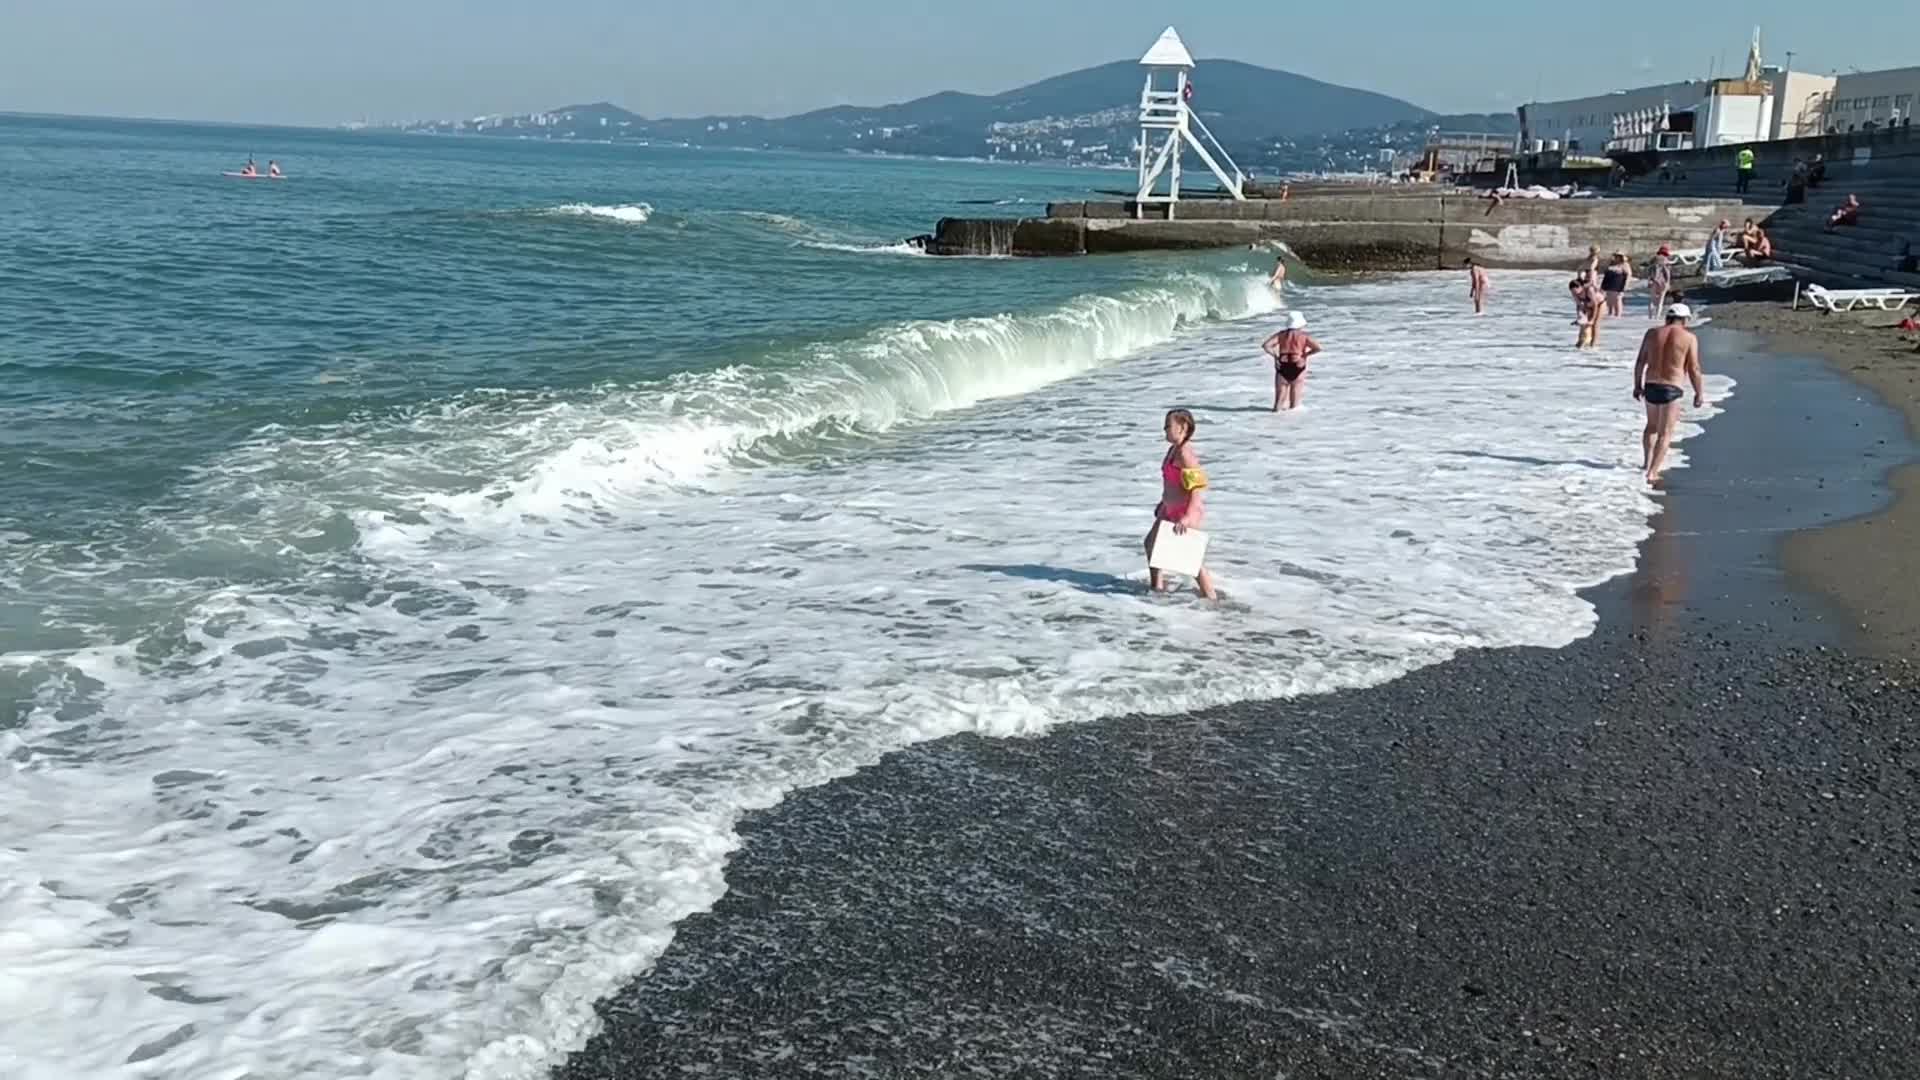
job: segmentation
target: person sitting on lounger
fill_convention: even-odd
[[[1748,255],[1748,262],[1760,262],[1770,260],[1774,251],[1769,237],[1762,227],[1755,226],[1751,245]]]
[[[1827,220],[1826,231],[1831,232],[1841,226],[1851,226],[1857,222],[1861,205],[1856,195],[1850,194],[1845,202],[1833,212]]]

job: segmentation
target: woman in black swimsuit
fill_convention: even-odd
[[[1616,251],[1601,278],[1601,288],[1605,298],[1606,313],[1611,316],[1624,315],[1623,294],[1632,279],[1631,263],[1624,252]]]
[[[1299,406],[1303,393],[1302,382],[1307,372],[1309,359],[1323,349],[1306,332],[1306,320],[1302,312],[1289,312],[1287,328],[1273,334],[1263,344],[1262,349],[1274,362],[1276,374],[1272,412],[1280,412],[1284,404],[1288,410]]]

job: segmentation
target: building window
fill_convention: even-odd
[[[1907,110],[1911,104],[1913,96],[1912,94],[1899,94],[1894,99],[1895,106],[1903,111]]]
[[[1871,107],[1876,110],[1881,109],[1886,109],[1889,105],[1891,99],[1887,96],[1877,96],[1872,99]]]
[[[1854,110],[1859,111],[1867,110],[1870,106],[1870,100],[1866,97],[1855,97],[1852,102]]]

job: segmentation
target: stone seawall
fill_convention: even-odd
[[[1697,250],[1719,218],[1741,216],[1738,202],[1708,199],[1511,200],[1489,209],[1488,201],[1470,193],[1358,189],[1238,202],[1216,198],[1182,201],[1173,220],[1166,220],[1163,206],[1148,206],[1149,217],[1136,219],[1131,202],[1056,203],[1048,206],[1046,217],[1011,220],[944,218],[924,244],[933,254],[1047,256],[1216,248],[1283,242],[1311,266],[1332,270],[1401,270],[1457,267],[1469,255],[1494,268],[1568,268],[1584,259],[1589,245],[1646,259],[1663,243]]]

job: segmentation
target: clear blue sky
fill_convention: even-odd
[[[1369,0],[1155,4],[1126,0],[520,0],[0,0],[0,110],[307,124],[521,112],[604,98],[650,116],[745,112],[777,116],[832,104],[896,102],[945,88],[993,93],[1060,72],[1142,53],[1172,20],[1198,57],[1225,56],[1391,94],[1440,111],[1504,111],[1536,94],[1548,99],[1702,75],[1717,55],[1722,73],[1741,59],[1754,24],[1763,26],[1769,63],[1793,49],[1795,67],[1818,72],[1920,65],[1920,5],[1866,0],[1832,4],[1795,0],[1708,1],[1653,8],[1636,3]]]

